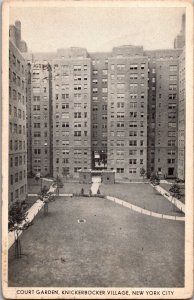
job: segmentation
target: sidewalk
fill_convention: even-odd
[[[35,203],[27,212],[27,218],[26,216],[27,221],[31,222],[35,217],[44,205],[44,202],[39,199],[35,202]],[[8,249],[14,244],[15,240],[15,238],[14,231],[8,233]],[[51,186],[49,190],[49,192],[54,192],[55,190],[56,189]],[[19,237],[22,233],[22,231],[19,231]],[[23,224],[25,223],[24,221]],[[33,193],[32,195],[34,195]]]
[[[101,183],[101,180],[99,176],[99,178],[97,177],[93,177],[92,180],[91,191],[93,195],[96,195],[98,190]]]

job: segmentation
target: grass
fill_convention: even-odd
[[[124,183],[118,183],[114,184],[101,184],[100,189],[101,194],[112,196],[121,199],[145,209],[163,214],[174,215],[178,215],[182,214],[177,208],[160,194],[155,190],[148,184],[128,183],[130,184]]]
[[[34,220],[34,225],[24,232],[21,238],[23,257],[17,261],[14,257],[13,246],[9,253],[9,269],[8,285],[14,287],[121,287],[184,287],[184,222],[159,219],[139,214],[102,198],[69,197],[60,197],[57,201],[50,203],[48,216],[44,216],[42,210]],[[78,219],[86,219],[86,223],[78,223]]]
[[[91,187],[91,184],[83,184],[71,182],[65,182],[62,184],[64,184],[63,188],[60,188],[59,191],[60,194],[78,194],[80,193],[82,188],[84,189],[84,193],[87,194],[88,194]]]
[[[40,193],[41,189],[41,180],[38,181],[38,182],[33,178],[28,178],[28,194],[36,194]],[[43,187],[45,184],[49,186],[53,183],[49,181],[43,181],[42,184]]]
[[[179,199],[182,203],[185,203],[185,185],[181,184],[180,186],[179,184],[181,193],[182,194],[184,195]],[[164,183],[160,183],[160,186],[165,189],[168,193],[170,193],[169,190],[170,189],[172,185],[171,185]]]

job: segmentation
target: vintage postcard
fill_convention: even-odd
[[[32,1],[8,0],[3,2],[3,80],[2,115],[3,119],[2,138],[2,176],[3,180],[2,197],[3,225],[2,255],[3,269],[2,280],[4,298],[11,299],[187,299],[193,295],[193,8],[192,1],[165,0],[161,1],[96,1]]]

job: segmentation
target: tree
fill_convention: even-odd
[[[64,167],[62,171],[63,178],[64,177],[65,177],[67,181],[67,176],[69,173],[69,171],[67,167]]]
[[[63,187],[63,183],[61,178],[58,174],[54,180],[54,184],[56,187],[57,195],[59,195],[59,188],[62,188]]]
[[[143,182],[144,180],[144,178],[146,174],[146,171],[143,166],[140,170],[140,176],[143,177]]]
[[[40,179],[40,173],[36,173],[34,179],[35,177],[36,183],[37,181],[37,184]]]
[[[155,190],[155,188],[156,186],[160,184],[160,179],[158,175],[154,172],[150,175],[150,182],[153,186]]]
[[[25,230],[28,229],[29,226],[33,225],[33,222],[29,222],[27,219],[28,212],[25,212],[26,207],[25,207],[21,204],[19,200],[16,200],[11,206],[9,210],[9,215],[8,228],[9,232],[10,232],[14,231],[15,241],[15,257],[17,258],[21,258],[22,255],[21,250],[21,243],[19,238],[20,234],[20,232]]]
[[[49,191],[49,187],[48,186],[44,186],[41,190],[41,193],[39,194],[40,200],[44,202],[44,215],[47,215],[48,213],[48,203],[51,202],[55,201],[55,198],[53,193],[51,192],[47,192]]]
[[[175,199],[180,199],[181,197],[181,190],[179,185],[177,184],[173,184],[169,190],[169,191],[171,194],[171,195],[174,199],[175,202],[177,200]]]

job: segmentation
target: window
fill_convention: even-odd
[[[36,111],[40,111],[40,105],[33,105],[33,110]]]
[[[81,112],[74,112],[74,118],[81,118]]]
[[[177,71],[177,66],[175,65],[170,65],[169,69],[171,70],[169,71]]]
[[[170,81],[174,81],[177,80],[177,75],[170,75],[169,78]]]
[[[118,131],[117,133],[117,137],[124,137],[125,135],[124,131]],[[114,132],[113,133],[114,135]]]
[[[135,174],[136,172],[136,168],[129,168],[129,173],[131,174]]]
[[[133,121],[134,122],[129,122],[129,127],[137,127],[137,122]]]
[[[136,73],[134,74],[130,74],[130,79],[138,79],[138,74]]]
[[[130,70],[137,70],[138,66],[137,64],[131,64],[130,66]]]
[[[124,118],[124,114],[125,116],[124,112],[118,112],[117,114],[117,118]]]
[[[130,98],[133,99],[137,99],[138,95],[136,94],[130,94]]]
[[[137,146],[137,140],[130,140],[129,142],[129,146]]]
[[[123,94],[119,94],[121,93],[117,94],[117,99],[124,99],[125,97],[125,95]]]
[[[117,108],[124,108],[124,102],[117,102]],[[114,103],[113,104],[114,106]]]
[[[175,159],[173,158],[169,158],[171,159],[167,159],[168,164],[172,164],[175,163]]]
[[[177,90],[177,84],[170,84],[169,86],[169,90]]]
[[[129,150],[129,155],[137,155],[137,150]]]
[[[168,140],[168,146],[175,146],[176,145],[176,141],[174,140]]]
[[[116,171],[118,173],[124,173],[124,168],[117,168]]]
[[[68,128],[69,126],[69,122],[62,122],[62,128]]]
[[[117,144],[115,145],[120,146],[124,146],[124,141],[117,141]]]
[[[120,128],[120,127],[124,127],[124,122],[117,122],[117,127]]]
[[[102,91],[103,93],[107,93],[107,88],[104,88],[103,86]]]
[[[168,134],[169,137],[176,137],[176,132],[174,131],[169,131]]]
[[[61,97],[62,95],[62,99],[69,99],[69,94],[62,94]]]
[[[169,94],[169,100],[176,100],[177,98],[177,94],[173,93],[175,94]]]
[[[137,112],[129,112],[129,117],[131,117],[136,118],[137,116]]]
[[[176,104],[171,103],[169,104],[168,105],[168,109],[176,109]]]
[[[74,136],[81,136],[81,131],[74,131]]]
[[[129,136],[137,136],[137,131],[129,131]]]
[[[135,88],[139,85],[136,83],[132,83],[128,86],[130,86],[130,88]]]
[[[117,64],[117,70],[119,71],[123,71],[125,69],[125,65],[123,64]]]
[[[168,127],[171,128],[176,128],[176,122],[168,122]]]
[[[130,108],[137,108],[137,102],[130,102],[129,105]]]
[[[137,163],[137,159],[129,159],[129,164],[136,164]]]

